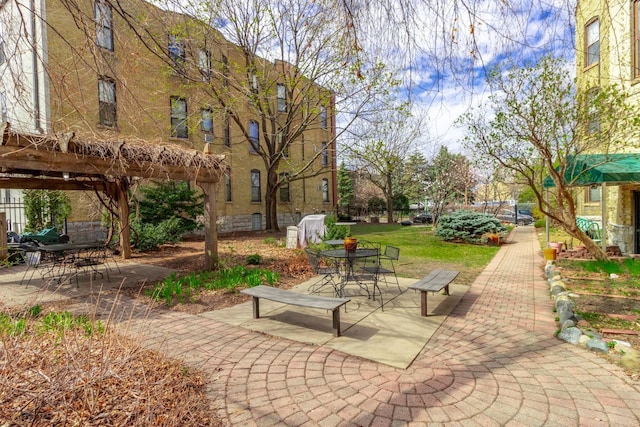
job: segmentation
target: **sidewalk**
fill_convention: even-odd
[[[256,425],[363,426],[410,425],[521,426],[640,426],[640,387],[630,381],[621,369],[585,349],[561,342],[553,336],[557,328],[547,286],[542,275],[543,260],[533,227],[518,227],[496,256],[474,283],[406,370],[348,355],[332,348],[276,338],[201,316],[173,312],[151,313],[144,319],[127,321],[131,333],[148,347],[160,350],[206,371],[212,379],[208,391],[218,416],[230,425]]]

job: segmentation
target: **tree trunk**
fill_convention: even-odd
[[[265,195],[265,214],[266,224],[265,226],[266,230],[275,232],[280,231],[278,223],[277,212],[277,190],[275,186],[277,182],[278,178],[277,174],[273,172],[267,172],[267,179]]]
[[[562,224],[563,228],[572,236],[577,239],[581,241],[590,254],[599,260],[610,260],[606,253],[601,247],[601,246],[592,240],[588,235],[578,228],[574,221],[573,225],[569,227],[565,224]]]
[[[389,224],[393,223],[393,194],[391,176],[389,173],[386,177],[387,195],[386,201],[387,211],[387,223]]]

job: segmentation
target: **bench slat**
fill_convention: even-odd
[[[241,290],[241,293],[282,303],[320,309],[333,310],[345,304],[351,300],[347,299],[326,297],[322,296],[301,294],[296,292],[262,285]]]
[[[241,290],[242,293],[252,296],[253,304],[253,314],[254,318],[260,318],[259,300],[262,298],[277,302],[305,307],[332,310],[332,314],[333,330],[334,336],[339,337],[341,333],[340,320],[340,307],[350,301],[350,299],[340,298],[332,298],[314,295],[308,295],[262,285],[259,286]]]
[[[427,276],[415,283],[409,286],[410,289],[415,289],[423,291],[431,291],[435,292],[440,290],[452,282],[460,272],[447,270],[432,270]]]

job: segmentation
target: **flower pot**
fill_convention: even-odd
[[[554,249],[556,250],[556,254],[558,255],[560,254],[562,250],[563,244],[562,242],[549,242],[548,245],[549,247]]]
[[[557,254],[557,252],[555,248],[544,248],[543,251],[545,260],[549,261],[550,260],[556,260]]]
[[[344,245],[345,251],[350,252],[355,252],[357,248],[357,239],[352,237],[345,237],[344,241]]]

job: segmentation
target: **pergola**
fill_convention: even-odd
[[[207,269],[214,268],[218,262],[216,219],[216,187],[222,176],[226,173],[227,167],[224,163],[224,156],[211,154],[207,143],[204,152],[185,149],[176,145],[152,143],[147,141],[121,140],[113,141],[78,139],[71,133],[56,137],[11,132],[9,123],[1,123],[0,128],[0,188],[62,190],[89,190],[103,193],[117,204],[119,223],[119,239],[123,258],[131,258],[129,208],[127,191],[129,179],[134,177],[156,179],[195,181],[203,190],[205,197],[205,265]]]

